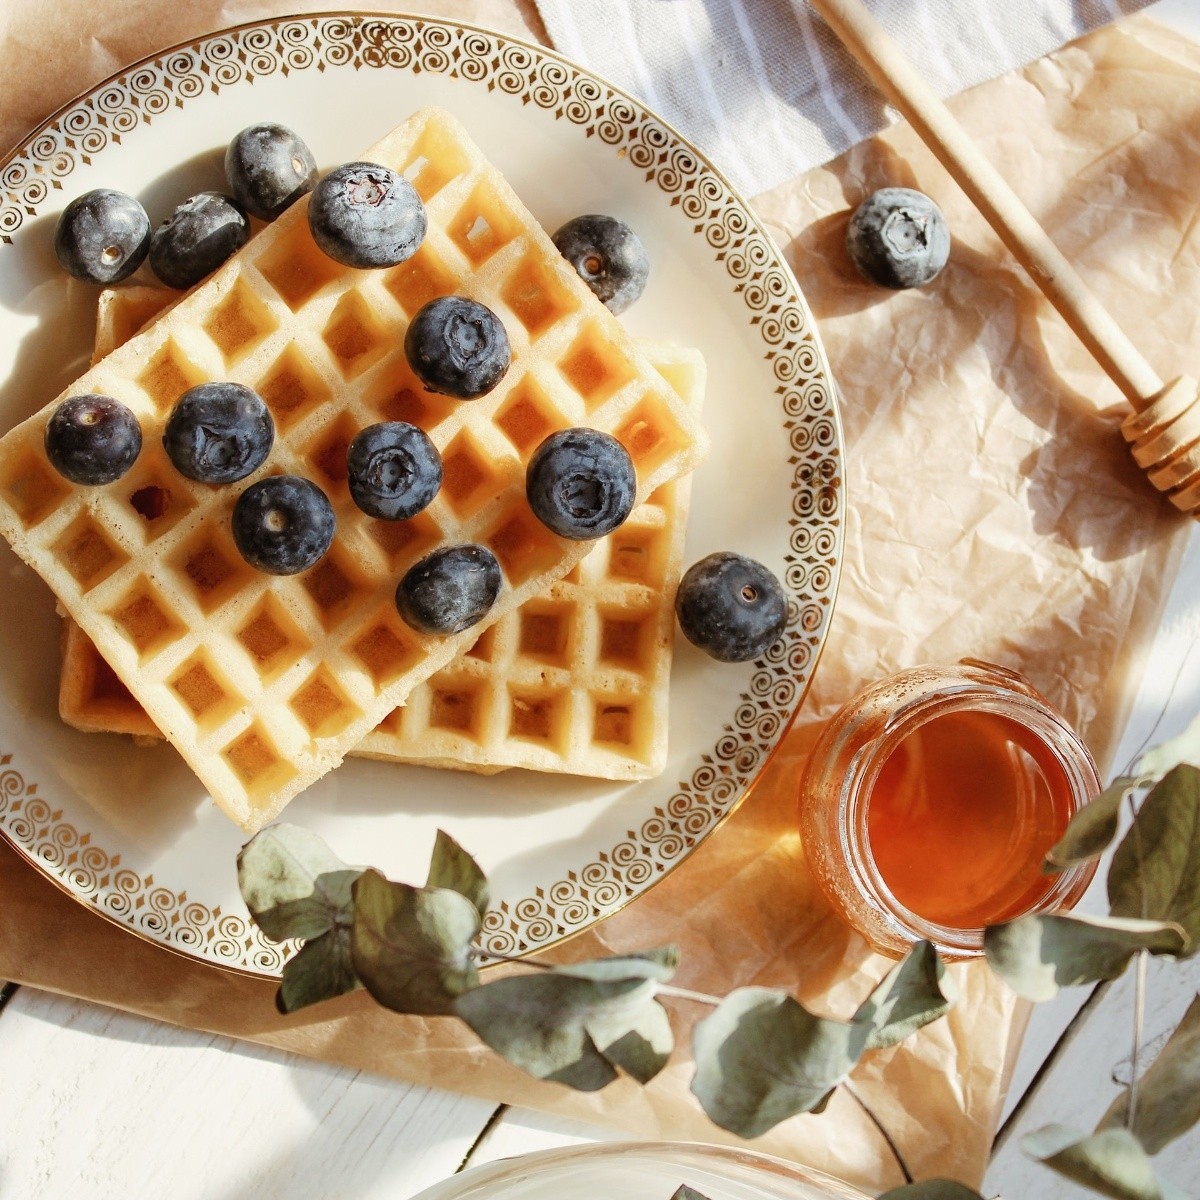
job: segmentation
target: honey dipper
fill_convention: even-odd
[[[1166,384],[1129,339],[1020,200],[906,58],[902,50],[858,0],[810,0],[835,35],[904,116],[991,225],[999,237],[1128,400],[1134,411],[1121,424],[1135,461],[1146,470],[1150,481],[1181,510],[1193,515],[1200,513],[1200,410],[1197,381],[1183,375]]]

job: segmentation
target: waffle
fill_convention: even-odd
[[[610,432],[626,445],[638,470],[638,503],[697,464],[705,441],[693,415],[566,263],[503,179],[446,113],[424,109],[365,154],[406,174],[426,202],[430,229],[418,255],[394,269],[366,272],[340,267],[315,248],[302,199],[168,314],[96,365],[55,401],[0,440],[0,530],[40,575],[227,814],[249,832],[272,820],[291,797],[332,768],[414,688],[475,641],[480,629],[441,639],[416,633],[400,620],[392,600],[396,581],[411,564],[438,545],[478,540],[492,548],[507,582],[488,620],[501,618],[569,572],[591,547],[552,536],[530,513],[523,494],[524,463],[547,432],[584,424]],[[282,471],[311,477],[328,491],[339,520],[333,547],[317,566],[297,577],[264,577],[241,562],[227,527],[239,487],[194,485],[175,472],[159,448],[163,421],[184,388],[210,379],[230,379],[256,388],[273,412],[278,436],[263,473]],[[407,367],[401,346],[408,317],[432,296],[454,292],[479,300],[501,315],[513,347],[513,367],[490,395],[464,405],[424,392]],[[405,419],[424,427],[443,456],[445,484],[428,510],[407,522],[377,522],[354,507],[345,485],[345,447],[358,429],[381,419]],[[74,489],[49,468],[42,446],[45,423],[62,397],[90,392],[113,395],[142,420],[145,449],[131,473],[107,488]]]
[[[471,648],[411,693],[405,705],[384,719],[351,754],[489,773],[515,766],[607,778],[644,778],[659,773],[665,765],[674,596],[681,568],[690,476],[662,486],[613,537],[602,540],[569,576],[494,625]],[[140,740],[159,736],[152,722],[73,621],[65,620],[59,709],[64,720],[78,729],[132,734]],[[101,293],[94,354],[96,360],[111,352],[176,297],[168,289],[129,286]],[[702,405],[705,367],[699,352],[651,342],[638,343],[644,354],[694,412]]]

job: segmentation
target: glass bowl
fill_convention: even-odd
[[[683,1183],[711,1200],[870,1200],[865,1194],[826,1175],[774,1157],[748,1151],[699,1143],[613,1142],[537,1152],[476,1167],[437,1184],[419,1194],[414,1200],[614,1200],[668,1200]]]

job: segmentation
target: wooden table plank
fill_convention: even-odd
[[[110,1200],[114,1196],[169,1196],[194,1200],[234,1200],[245,1196],[310,1198],[344,1196],[362,1200],[402,1200],[457,1171],[494,1111],[494,1104],[400,1083],[205,1034],[185,1030],[27,988],[18,988],[0,1018],[0,1062],[4,1063],[5,1086],[0,1091],[0,1129],[5,1130],[0,1193],[28,1200]]]

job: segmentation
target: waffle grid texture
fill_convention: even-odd
[[[555,538],[531,516],[522,491],[529,452],[554,428],[585,424],[614,434],[631,452],[638,474],[638,501],[696,466],[705,440],[692,414],[563,260],[512,190],[447,113],[422,110],[363,156],[405,173],[426,203],[430,229],[418,255],[398,267],[369,273],[343,268],[316,250],[300,201],[169,313],[92,368],[61,396],[0,440],[0,530],[43,579],[163,734],[176,746],[225,812],[249,832],[274,819],[290,798],[331,769],[423,681],[475,641],[479,628],[446,639],[418,635],[400,620],[393,604],[394,584],[412,562],[439,545],[479,540],[493,548],[507,580],[489,620],[498,620],[572,570],[591,547]],[[160,450],[161,429],[178,396],[188,387],[213,378],[243,382],[263,395],[276,420],[277,440],[265,467],[239,485],[212,488],[182,479]],[[401,350],[406,322],[428,298],[449,292],[476,298],[500,314],[513,346],[513,366],[492,394],[466,404],[431,395],[412,377]],[[324,487],[334,504],[339,530],[329,554],[310,572],[284,579],[259,575],[240,560],[228,529],[235,497],[263,473],[304,475]],[[407,419],[427,430],[445,460],[445,486],[428,510],[407,523],[376,522],[355,509],[345,487],[345,447],[358,429],[382,419]],[[126,402],[143,424],[144,449],[132,472],[108,488],[73,488],[52,471],[42,448],[45,423],[61,399],[91,391]],[[168,491],[172,503],[159,512],[138,499]]]
[[[616,779],[648,778],[661,772],[666,762],[669,716],[668,692],[674,630],[673,598],[681,572],[691,478],[687,475],[664,486],[634,512],[618,533],[600,541],[567,577],[496,623],[445,668],[412,690],[405,705],[387,716],[351,754],[379,759],[488,773],[515,767]],[[139,741],[159,739],[157,728],[79,627],[66,618],[59,700],[61,718],[81,731],[131,734]],[[134,285],[104,290],[99,299],[93,363],[101,360],[166,309],[178,295],[166,289]],[[639,340],[639,348],[693,412],[701,411],[706,368],[699,351]]]

